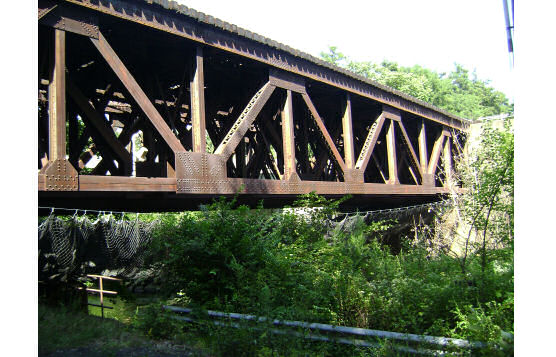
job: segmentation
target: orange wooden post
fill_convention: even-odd
[[[101,313],[103,319],[104,317],[104,313],[103,296],[103,286],[102,277],[99,277],[100,296]]]

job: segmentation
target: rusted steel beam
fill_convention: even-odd
[[[372,154],[380,133],[385,120],[384,114],[382,112],[372,125],[370,129],[357,161],[355,165],[355,169],[361,170],[363,172],[365,171]]]
[[[387,148],[388,166],[389,175],[388,184],[393,184],[398,185],[400,184],[398,176],[398,167],[396,151],[395,128],[394,120],[390,120],[389,126],[387,130],[386,139]]]
[[[40,20],[47,14],[56,8],[58,5],[55,1],[51,0],[40,0],[38,4],[38,20]]]
[[[65,1],[119,18],[137,23],[252,59],[289,72],[327,84],[423,117],[450,127],[458,129],[465,129],[468,124],[462,119],[422,101],[411,97],[403,93],[330,64],[324,61],[239,28],[230,24],[225,28],[220,28],[212,24],[207,23],[207,19],[196,16],[196,12],[184,7],[182,14],[158,8],[145,2],[130,2],[119,0],[93,1],[72,0]]]
[[[387,179],[383,169],[381,165],[376,157],[376,156],[373,152],[372,157],[373,161],[376,167],[379,172],[384,183],[387,183],[388,180]]]
[[[403,165],[407,165],[408,170],[412,178],[416,185],[420,185],[421,183],[422,182],[418,179],[421,178],[421,177],[418,171],[416,171],[410,162],[408,162],[407,156],[402,154],[401,159],[401,164]]]
[[[100,31],[98,39],[90,38],[92,42],[131,95],[137,103],[163,139],[174,153],[176,152],[185,151],[185,149],[179,140],[174,134],[143,91],[134,78],[114,51],[104,37]]]
[[[204,85],[203,51],[201,46],[197,46],[195,55],[194,64],[192,69],[190,86],[191,108],[192,139],[193,147],[193,151],[198,152],[206,152],[206,135],[205,112]]]
[[[266,155],[265,156],[265,168],[268,167],[276,178],[281,180],[284,179],[284,175],[281,174],[277,164],[270,150],[271,142],[265,135],[263,131],[259,132],[264,143],[263,147],[265,151]]]
[[[382,111],[386,119],[390,119],[394,121],[400,122],[401,120],[401,111],[396,108],[383,104],[382,107]]]
[[[243,111],[227,134],[219,145],[214,154],[222,156],[226,161],[230,157],[237,146],[242,139],[246,132],[254,121],[264,105],[268,100],[276,87],[273,85],[267,82],[251,99]]]
[[[158,178],[136,177],[106,176],[82,175],[80,178],[80,191],[124,191],[137,192],[141,191],[160,192],[176,192],[176,178]]]
[[[171,115],[169,107],[170,107],[169,102],[166,98],[166,94],[163,88],[159,77],[157,73],[153,73],[153,78],[157,88],[158,92],[162,99],[163,104],[162,106],[166,115],[167,120],[168,118],[169,125],[171,129],[174,133],[177,133],[178,131],[175,124],[175,115]],[[157,100],[155,100],[155,105],[158,105],[160,102]]]
[[[123,172],[128,176],[131,172],[131,155],[119,141],[111,127],[107,123],[104,117],[101,116],[95,108],[94,109],[81,91],[69,78],[67,82],[68,84],[69,94],[83,113],[85,117],[99,133],[102,137],[102,138],[110,148],[116,155],[120,162],[124,167]]]
[[[410,164],[418,175],[418,176],[422,176],[421,165],[416,155],[408,135],[402,122],[400,121],[399,120],[398,125],[402,134],[402,139],[403,143],[408,151],[410,155]]]
[[[346,96],[346,102],[344,114],[342,118],[343,138],[344,154],[345,160],[345,164],[347,169],[353,169],[355,165],[354,143],[353,130],[352,119],[351,98],[349,92]]]
[[[138,117],[131,124],[126,125],[120,134],[117,138],[118,142],[123,146],[127,146],[130,142],[132,136],[138,128],[138,126],[141,121]],[[132,166],[132,159],[130,156],[130,160],[124,172],[125,175],[131,175],[130,171]],[[97,167],[103,165],[105,165],[105,160],[109,161],[109,158],[102,158],[102,160],[98,163]],[[131,143],[131,150],[133,150],[134,143]],[[126,151],[127,153],[127,148]]]
[[[39,172],[39,181],[46,191],[74,191],[78,190],[78,173],[66,158],[66,78],[65,74],[66,70],[66,39],[65,32],[58,29],[54,29],[53,34],[54,38],[49,49],[50,53],[50,77],[48,90],[49,112],[49,131],[48,162],[43,166]]]
[[[122,170],[115,165],[114,161],[115,159],[110,152],[107,151],[105,147],[99,146],[100,152],[103,159],[102,161],[98,163],[92,171],[90,175],[104,175],[108,170],[111,175],[118,175]]]
[[[83,8],[71,7],[58,1],[58,3],[46,0],[40,0],[38,6],[39,11],[38,16],[39,24],[48,26],[57,29],[93,38],[98,38],[98,20],[96,14],[90,12]]]
[[[285,89],[302,94],[306,93],[305,82],[304,78],[297,76],[287,72],[281,71],[271,68],[269,71],[269,82],[277,87]]]
[[[419,130],[418,142],[419,152],[420,163],[421,169],[421,173],[423,174],[427,173],[428,165],[428,154],[427,149],[426,130],[425,121],[421,119],[421,124]]]
[[[298,138],[299,146],[300,150],[300,158],[298,158],[298,162],[301,158],[302,161],[299,166],[300,166],[300,172],[302,172],[306,175],[310,174],[311,170],[311,166],[309,154],[309,142],[308,123],[307,119],[299,121],[301,134]]]
[[[257,126],[259,131],[264,128],[270,135],[267,139],[272,144],[276,151],[278,158],[282,157],[282,162],[284,156],[283,149],[281,145],[279,145],[282,141],[278,133],[273,124],[270,120],[267,120],[263,117],[261,121]],[[260,123],[262,123],[262,128],[260,124]]]
[[[325,181],[285,180],[232,178],[224,179],[208,179],[190,179],[181,183],[178,193],[183,194],[203,194],[218,195],[223,194],[232,195],[237,193],[242,188],[241,194],[297,195],[309,193],[314,191],[318,194],[329,195],[361,194],[366,195],[429,195],[434,194],[447,193],[448,189],[444,187],[437,187],[417,185],[398,184],[396,185],[380,183],[354,183]]]
[[[312,178],[316,179],[323,174],[322,170],[326,168],[329,161],[334,164],[334,160],[331,156],[323,154],[319,149],[317,145],[315,145],[315,149],[313,150],[316,156],[315,157],[316,161],[314,166],[312,170]],[[331,135],[331,137],[339,137],[341,130],[341,126],[337,126],[334,130]],[[325,178],[328,172],[324,172]],[[330,152],[329,150],[326,151]],[[315,141],[312,142],[315,143]]]
[[[65,158],[66,150],[66,84],[65,65],[66,61],[65,31],[54,29],[54,45],[51,69],[51,76],[48,89],[49,105],[49,160],[52,161]]]
[[[38,145],[39,153],[39,160],[41,163],[41,167],[45,167],[48,162],[49,142],[49,118],[47,106],[42,102],[39,106],[40,110],[38,114],[38,135],[39,141]]]
[[[445,176],[445,186],[451,182],[453,176],[452,167],[452,162],[451,141],[448,137],[444,145],[443,156],[443,160]]]
[[[78,159],[77,166],[81,169],[83,169],[86,165],[95,155],[95,154],[91,149],[87,149],[87,150],[81,153],[77,159]]]
[[[434,175],[436,171],[437,166],[441,151],[442,151],[444,139],[446,136],[444,131],[443,131],[436,140],[433,147],[430,160],[429,161],[429,165],[427,171],[428,175]]]
[[[283,108],[281,112],[282,126],[283,147],[284,173],[284,179],[288,180],[297,175],[296,170],[295,149],[293,119],[292,92],[288,88]]]
[[[342,158],[322,120],[308,94],[304,93],[302,97],[307,105],[317,126],[320,135],[323,139],[327,148],[331,153],[331,159],[333,159],[339,167],[343,174],[346,170],[345,171],[346,166]]]

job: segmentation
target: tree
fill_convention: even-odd
[[[386,85],[462,117],[471,119],[505,113],[513,113],[513,105],[503,93],[489,86],[489,81],[479,80],[474,72],[470,75],[469,71],[459,64],[455,64],[455,70],[448,74],[435,72],[417,65],[410,67],[399,66],[396,62],[386,61],[378,64],[367,61],[359,62],[351,60],[334,46],[330,46],[328,52],[321,52],[321,57],[328,62],[347,69],[357,74]]]

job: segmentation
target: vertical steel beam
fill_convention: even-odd
[[[399,184],[398,174],[397,157],[396,153],[395,130],[395,120],[390,120],[389,126],[387,132],[386,138],[387,144],[387,153],[388,161],[389,177],[388,184]]]
[[[54,28],[54,44],[51,68],[51,76],[48,89],[49,103],[49,161],[54,161],[58,159],[65,159],[66,149],[66,89],[65,66],[65,32]]]
[[[445,175],[445,186],[447,186],[452,179],[452,166],[451,145],[451,141],[449,137],[448,137],[445,143],[444,148],[443,155],[443,159]]]
[[[293,114],[292,95],[292,91],[288,89],[284,105],[281,113],[283,146],[284,168],[284,179],[289,180],[296,172],[295,149]]]
[[[193,152],[206,152],[206,134],[205,111],[204,86],[204,77],[203,54],[202,47],[197,46],[192,72],[190,84],[192,132]]]
[[[351,100],[349,92],[347,95],[346,102],[345,111],[342,119],[343,131],[343,140],[344,148],[345,164],[347,169],[353,169],[355,165],[354,143],[353,134],[352,119]]]
[[[65,48],[65,32],[62,30],[54,29],[53,36],[54,40],[51,46],[50,80],[48,89],[49,111],[49,132],[48,163],[42,167],[39,173],[39,180],[43,179],[45,191],[74,191],[78,190],[78,174],[74,167],[66,159],[66,103]]]
[[[419,155],[421,170],[422,174],[427,172],[428,164],[427,141],[426,143],[426,132],[425,123],[423,119],[421,122],[421,126],[419,130],[418,142],[419,148]]]

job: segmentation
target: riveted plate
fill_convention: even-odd
[[[42,16],[39,11],[39,24],[49,26],[57,29],[62,30],[97,39],[99,38],[98,17],[90,12],[85,12],[84,9],[76,7],[70,7],[59,4],[58,6],[54,7],[50,10],[44,10]]]
[[[45,182],[45,191],[77,191],[79,186],[78,183],[78,173],[69,162],[67,159],[57,159],[52,162],[49,162],[45,168],[40,172],[44,174]]]
[[[217,155],[205,153],[185,152],[176,152],[176,176],[177,186],[176,188],[178,193],[211,193],[209,186],[221,181],[226,181],[226,163],[224,159],[221,155]]]

